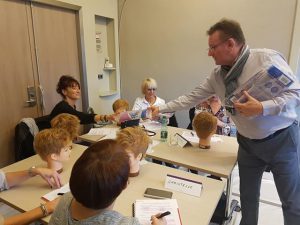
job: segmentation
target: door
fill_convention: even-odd
[[[78,26],[78,12],[73,10],[65,9],[22,0],[0,0],[0,26],[1,30],[0,41],[0,75],[1,79],[0,86],[1,91],[0,98],[0,121],[1,125],[0,138],[0,168],[10,163],[14,162],[14,128],[20,120],[25,117],[36,117],[49,114],[53,107],[61,98],[56,92],[56,85],[60,76],[64,74],[70,74],[80,81],[81,69],[79,57]],[[29,99],[27,90],[35,91],[38,93]],[[41,98],[38,87],[42,87],[44,90],[43,98]],[[77,108],[81,110],[82,103],[80,101]],[[41,100],[44,100],[45,107],[43,110]],[[37,102],[33,98],[37,98]]]
[[[14,161],[14,128],[21,118],[26,117],[38,117],[38,112],[37,105],[33,103],[29,104],[25,102],[28,100],[27,87],[34,87],[34,76],[36,73],[33,64],[34,55],[31,31],[28,25],[29,19],[28,21],[29,7],[24,1],[12,0],[7,1],[0,1],[0,26],[1,30],[0,41],[0,75],[1,79],[0,86],[0,103],[1,107],[0,112],[0,121],[1,125],[0,134],[0,168]]]
[[[39,83],[43,90],[43,97],[42,99],[44,107],[43,113],[46,115],[50,113],[53,108],[61,99],[60,95],[56,91],[56,86],[60,76],[63,75],[71,75],[77,79],[80,83],[81,70],[80,67],[79,52],[78,48],[79,44],[77,28],[77,12],[73,10],[56,7],[32,2],[32,11],[33,25],[35,40],[37,58],[38,72],[38,77]],[[82,103],[78,101],[77,109],[82,110]]]

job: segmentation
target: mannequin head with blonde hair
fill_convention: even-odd
[[[42,160],[46,161],[48,168],[56,170],[57,172],[61,172],[63,168],[63,162],[68,161],[70,157],[72,146],[72,141],[69,133],[65,130],[61,128],[52,128],[50,129],[46,129],[41,131],[35,136],[34,143],[34,147],[36,152],[38,153]]]
[[[144,131],[139,127],[128,127],[124,129],[117,133],[117,141],[125,150],[128,154],[129,155],[130,169],[130,176],[138,176],[140,167],[139,163],[145,155],[150,141],[145,131]]]
[[[215,133],[217,129],[217,118],[210,113],[208,112],[200,112],[200,113],[196,115],[193,121],[193,127],[196,132],[196,133],[199,138],[199,147],[205,149],[211,148],[210,147],[211,138]]]

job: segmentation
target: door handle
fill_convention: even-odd
[[[33,86],[28,86],[27,88],[28,100],[26,102],[29,107],[32,107],[36,105],[36,94],[35,87]]]
[[[36,100],[34,99],[29,99],[31,100],[27,100],[26,103],[31,104],[37,103],[36,102]]]

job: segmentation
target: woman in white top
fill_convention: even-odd
[[[143,82],[142,81],[141,90],[144,95],[144,97],[140,97],[136,98],[134,105],[132,110],[141,110],[146,109],[151,106],[159,106],[165,104],[165,100],[158,97],[155,93],[157,89],[157,83],[155,79],[151,78],[146,78]],[[168,126],[172,126],[177,127],[178,125],[174,114],[173,116],[169,118]],[[159,164],[162,164],[162,162],[158,160],[152,158],[152,162]],[[165,163],[167,166],[175,168],[173,167],[175,166],[169,163]]]
[[[157,82],[152,78],[146,78],[142,83],[141,88],[142,94],[145,96],[136,98],[134,105],[132,110],[141,110],[146,109],[151,106],[159,106],[165,104],[165,100],[162,99],[157,96],[156,95],[155,93],[157,89]]]

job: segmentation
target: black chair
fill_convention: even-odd
[[[47,116],[42,116],[34,119],[39,129],[39,131],[46,129],[51,128],[50,119],[49,115],[45,115]]]
[[[170,117],[169,120],[168,126],[177,127],[178,127],[177,119],[176,118],[175,114],[174,112],[173,116]]]
[[[195,107],[191,108],[190,108],[189,112],[189,116],[190,122],[187,128],[187,129],[192,130],[193,130],[192,123],[193,120],[195,115]]]
[[[23,122],[21,122],[17,124],[15,128],[15,160],[18,161],[22,160],[31,156],[35,154],[35,152],[33,146],[33,142],[34,138],[30,131],[28,125]]]
[[[34,138],[32,133],[31,133],[29,128],[26,123],[22,122],[21,122],[16,125],[15,130],[15,160],[18,161],[25,159],[36,154],[34,150],[33,144]],[[51,127],[49,119],[49,116],[43,116],[34,119],[37,126],[38,126],[39,130],[40,131]]]
[[[233,217],[233,213],[236,212],[240,212],[241,210],[239,203],[237,200],[232,200],[230,204],[230,209],[228,214],[226,218],[226,205],[227,199],[225,194],[223,192],[216,208],[210,221],[212,223],[221,225],[224,224],[230,224],[230,222]]]

